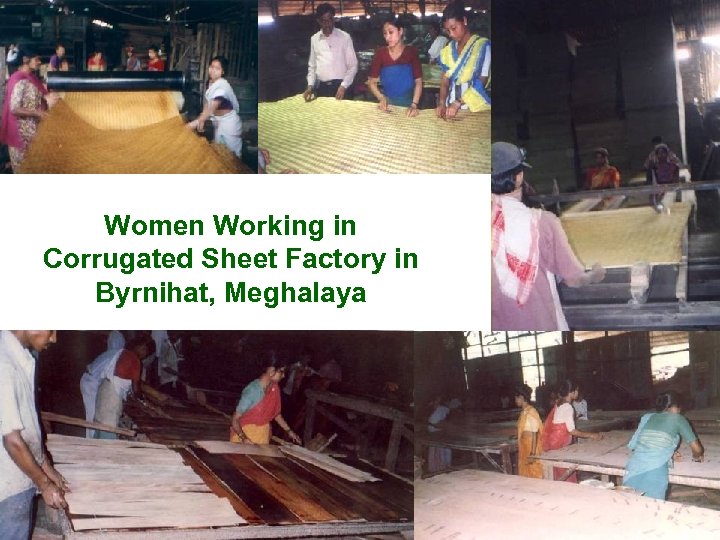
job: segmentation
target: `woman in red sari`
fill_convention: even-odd
[[[286,432],[290,440],[301,445],[301,439],[290,428],[281,413],[281,394],[279,384],[285,374],[285,366],[276,366],[271,364],[266,366],[260,377],[250,383],[244,388],[232,419],[230,434],[230,441],[239,443],[266,444],[270,443],[272,433],[271,424],[273,420]]]
[[[542,439],[543,451],[559,449],[571,445],[573,437],[601,440],[604,436],[600,433],[593,433],[577,430],[575,426],[574,410],[571,402],[578,397],[579,386],[571,381],[566,379],[557,389],[558,399],[545,421]],[[555,480],[561,479],[567,472],[566,468],[553,467],[553,476]],[[564,480],[569,482],[578,483],[577,473],[573,473]]]

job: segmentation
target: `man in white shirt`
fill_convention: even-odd
[[[448,40],[445,36],[441,34],[441,28],[438,22],[435,21],[430,24],[429,30],[429,34],[433,41],[428,51],[429,61],[430,64],[436,64],[441,51],[447,44]]]
[[[56,331],[44,330],[16,330],[12,331],[0,331],[0,433],[3,443],[0,447],[0,527],[3,540],[26,540],[31,537],[33,500],[39,492],[47,505],[56,508],[67,507],[63,494],[68,488],[66,481],[53,467],[44,448],[35,401],[35,360],[30,350],[40,352],[56,341]]]
[[[311,101],[314,97],[334,97],[339,100],[349,96],[349,89],[353,82],[358,69],[358,64],[351,37],[348,33],[334,27],[335,8],[326,2],[317,7],[316,14],[321,30],[312,36],[307,79],[308,86],[302,97],[307,101]]]

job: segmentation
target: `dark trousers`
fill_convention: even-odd
[[[316,97],[335,97],[338,89],[342,82],[341,78],[329,81],[323,82],[317,81],[315,87],[315,93]],[[351,87],[346,89],[345,95],[345,99],[352,98]]]

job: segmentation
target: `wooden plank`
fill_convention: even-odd
[[[155,540],[223,540],[258,539],[317,538],[330,536],[348,538],[353,538],[394,533],[404,531],[412,534],[414,524],[407,522],[348,522],[344,523],[326,523],[289,525],[226,527],[215,529],[187,529],[180,532],[176,530],[155,530],[150,534],[146,531],[112,531],[69,533],[64,538],[75,540],[147,540],[151,538]]]
[[[194,444],[213,454],[238,454],[245,455],[264,456],[280,458],[285,457],[277,445],[243,444],[226,441],[195,441]]]
[[[371,474],[368,474],[351,466],[349,466],[327,455],[311,451],[296,445],[288,445],[281,447],[282,452],[295,458],[305,461],[352,482],[372,482],[379,480]]]
[[[400,516],[406,519],[412,519],[414,508],[414,485],[405,481],[399,479],[394,475],[372,465],[363,460],[359,460],[354,458],[338,458],[343,462],[356,468],[372,474],[380,478],[381,482],[364,484],[362,488],[363,492],[375,497],[379,500],[390,506],[397,511]]]
[[[267,523],[279,524],[300,523],[300,519],[286,507],[245,476],[240,473],[241,471],[221,455],[214,455],[197,448],[194,453],[219,479],[226,486],[233,492],[261,519]]]
[[[355,510],[352,505],[343,505],[332,497],[325,486],[320,486],[313,482],[311,477],[289,460],[257,456],[252,458],[273,475],[283,480],[293,492],[303,494],[318,504],[333,516],[335,520],[341,520],[345,521],[363,519],[364,517]]]
[[[95,422],[91,422],[84,419],[77,418],[45,411],[41,411],[41,419],[47,421],[89,428],[101,431],[113,433],[129,437],[133,437],[137,434],[134,430],[126,429]]]
[[[384,498],[378,498],[366,492],[365,487],[370,484],[359,485],[342,479],[308,463],[297,461],[291,458],[285,464],[289,467],[303,470],[305,475],[310,475],[323,489],[328,491],[334,498],[350,508],[355,508],[366,519],[370,521],[376,520],[380,521],[401,519],[401,513],[390,506]]]
[[[265,523],[254,511],[231,490],[224,486],[206,465],[193,454],[189,451],[185,449],[180,449],[179,453],[196,474],[201,477],[210,490],[218,496],[227,499],[230,503],[235,511],[247,522],[254,525]]]
[[[223,457],[263,490],[286,507],[303,522],[313,522],[334,521],[335,517],[314,501],[310,500],[301,493],[295,491],[281,478],[274,476],[264,469],[250,456],[238,455],[225,455]]]

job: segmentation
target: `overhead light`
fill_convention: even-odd
[[[114,27],[113,25],[101,20],[97,19],[93,20],[92,23],[96,25],[104,28],[113,29]]]
[[[690,59],[691,55],[690,49],[688,48],[677,48],[676,51],[676,57],[678,61],[685,61],[689,59]]]
[[[274,22],[274,18],[270,15],[259,15],[258,18],[258,25],[266,25],[273,24]]]

